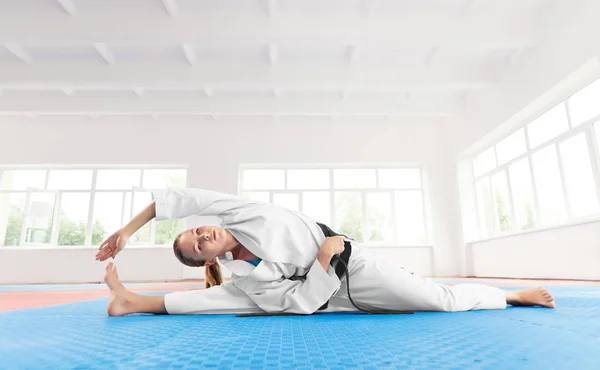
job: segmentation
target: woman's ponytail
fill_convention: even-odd
[[[223,283],[223,279],[220,266],[218,263],[215,263],[210,266],[205,266],[205,288],[209,288],[213,286],[221,285]]]

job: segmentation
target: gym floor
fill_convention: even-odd
[[[322,314],[299,316],[238,318],[233,315],[132,315],[124,317],[109,317],[105,314],[109,293],[104,284],[0,286],[0,369],[172,368],[226,368],[343,369],[347,368],[478,369],[516,368],[521,369],[600,369],[600,282],[511,280],[505,279],[437,279],[448,284],[468,281],[499,286],[510,290],[534,286],[545,286],[554,294],[558,309],[511,307],[503,311],[478,311],[459,313],[417,313],[413,315],[369,315],[357,313]],[[159,294],[203,287],[203,281],[194,282],[125,284],[133,291],[146,294]]]

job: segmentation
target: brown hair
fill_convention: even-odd
[[[173,244],[173,250],[176,257],[181,263],[187,266],[194,267],[200,267],[205,266],[205,282],[205,288],[209,288],[213,286],[221,285],[223,282],[220,265],[216,263],[210,266],[206,266],[205,265],[205,261],[200,261],[191,259],[184,256],[182,252],[179,244],[182,233],[175,240]]]

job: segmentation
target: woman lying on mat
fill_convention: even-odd
[[[507,305],[556,307],[553,298],[546,289],[538,288],[519,291],[503,291],[495,287],[475,284],[460,284],[450,287],[419,277],[401,267],[400,261],[380,259],[360,244],[346,237],[338,235],[326,226],[318,223],[305,215],[276,205],[211,191],[196,189],[169,188],[153,193],[153,201],[125,226],[102,243],[96,256],[96,260],[103,261],[115,256],[124,248],[129,237],[153,218],[159,220],[188,217],[192,215],[220,217],[222,227],[204,226],[188,230],[179,235],[173,245],[175,257],[186,266],[206,266],[208,289],[170,293],[163,296],[146,296],[136,294],[124,288],[112,263],[106,267],[105,280],[113,295],[108,307],[108,314],[116,316],[135,313],[204,314],[244,313],[312,314],[316,312],[363,311],[371,312],[442,311],[448,312],[489,309],[504,309]],[[232,271],[231,282],[222,283],[218,261]]]

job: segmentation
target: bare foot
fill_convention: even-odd
[[[505,292],[506,299],[508,304],[515,306],[532,306],[537,305],[550,308],[555,308],[556,306],[554,299],[550,293],[544,288],[539,287],[525,290]]]
[[[106,268],[104,279],[105,282],[108,286],[111,292],[112,297],[107,308],[107,312],[109,316],[122,316],[133,312],[131,308],[131,303],[134,293],[128,291],[124,285],[120,282],[116,266],[113,270],[113,263],[109,263]]]

